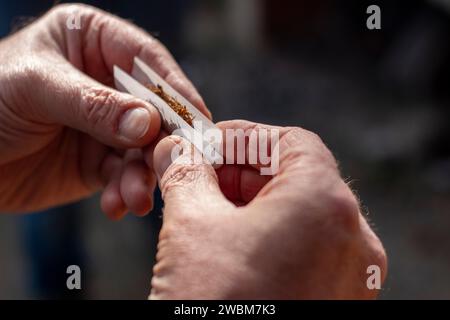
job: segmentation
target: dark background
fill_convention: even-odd
[[[157,37],[166,44],[203,96],[216,121],[240,118],[273,124],[301,126],[318,133],[338,158],[345,178],[359,194],[368,217],[386,247],[389,260],[389,274],[381,295],[383,299],[422,298],[450,299],[450,46],[450,5],[448,1],[364,1],[224,0],[130,1],[87,1],[92,4],[131,20]],[[121,298],[145,298],[149,290],[154,253],[161,213],[159,209],[143,219],[128,217],[120,222],[109,222],[99,209],[98,196],[79,204],[25,216],[0,215],[0,298]],[[17,1],[0,1],[0,35],[5,36],[16,27],[48,10],[55,1]],[[66,266],[77,263],[83,269],[82,291],[66,290]],[[368,30],[366,8],[370,3],[381,6],[382,30]]]

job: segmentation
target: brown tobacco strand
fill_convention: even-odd
[[[163,89],[160,85],[155,86],[151,85],[147,85],[147,86],[151,91],[157,95],[163,100],[182,118],[191,126],[193,126],[193,122],[194,116],[187,110],[186,106],[185,106],[180,103],[174,98],[165,93]]]

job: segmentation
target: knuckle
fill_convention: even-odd
[[[115,126],[116,113],[121,109],[120,99],[116,93],[111,90],[103,88],[93,88],[91,87],[82,89],[82,99],[80,111],[82,119],[91,126],[94,127],[100,124],[110,124],[111,126]]]
[[[328,224],[334,233],[334,230],[341,231],[345,234],[356,234],[359,230],[359,204],[356,198],[346,184],[341,180],[338,187],[327,193],[323,200],[325,210],[324,210]]]
[[[286,135],[291,135],[299,139],[303,139],[303,135],[304,136],[307,131],[308,133],[308,131],[300,127],[286,127]]]
[[[215,173],[211,166],[204,164],[172,164],[168,171],[164,175],[161,181],[162,189],[163,193],[167,193],[171,190],[181,187],[187,186],[192,184],[192,183],[204,180],[213,176],[215,177]]]
[[[177,88],[183,88],[187,87],[187,83],[185,78],[182,75],[179,70],[174,69],[169,69],[167,72],[166,76],[165,74],[165,80],[171,84],[173,86]]]
[[[303,140],[304,140],[308,141],[310,145],[316,149],[321,150],[328,150],[330,156],[331,154],[322,139],[317,133],[307,130],[300,128],[295,128],[297,129],[293,132],[299,136],[301,135]]]
[[[312,164],[315,166],[319,164],[321,168],[329,168],[335,172],[338,168],[337,162],[332,153],[324,143],[318,134],[299,127],[288,127],[286,132],[282,136],[281,138],[284,142],[284,149],[279,151],[283,154],[281,154],[281,160],[287,163],[296,163],[300,161],[308,163],[308,166]]]
[[[5,70],[4,75],[8,81],[6,82],[7,86],[9,92],[11,92],[17,101],[23,101],[24,98],[29,96],[30,88],[36,88],[37,84],[47,82],[47,86],[51,86],[51,81],[47,81],[50,79],[45,79],[48,75],[46,76],[41,65],[32,53],[29,57],[21,61],[15,69],[11,70]]]
[[[298,137],[304,141],[310,153],[312,153],[317,162],[321,163],[330,167],[336,170],[338,166],[336,160],[332,153],[318,134],[314,132],[300,128],[293,129],[293,131]]]
[[[168,50],[162,42],[158,39],[154,37],[151,37],[151,41],[150,45],[152,46],[152,50],[157,53],[161,56],[165,54],[167,51]]]
[[[33,84],[34,86],[38,83],[43,82],[44,74],[39,63],[32,62],[34,55],[28,59],[24,60],[20,65],[20,71],[12,73],[16,77],[16,82],[20,84],[21,82],[25,87],[29,89]]]
[[[158,63],[163,61],[165,57],[165,51],[163,46],[161,42],[157,39],[151,36],[148,36],[140,46],[139,50],[138,51],[138,56],[146,56],[147,59],[151,61],[152,64],[157,65]],[[160,76],[164,77],[164,75]]]
[[[317,133],[298,127],[288,127],[287,134],[285,135],[289,136],[292,136],[292,138],[305,141],[306,140],[313,143],[314,144],[324,145],[324,144],[321,138]]]

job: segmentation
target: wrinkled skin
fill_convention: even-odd
[[[137,149],[125,152],[125,149],[142,147],[154,141],[160,130],[160,118],[155,108],[147,103],[116,91],[108,87],[113,85],[112,70],[114,64],[129,72],[134,56],[139,56],[208,116],[209,114],[201,98],[166,49],[156,40],[138,28],[123,20],[91,7],[79,5],[59,5],[34,23],[0,42],[0,177],[0,210],[10,212],[35,210],[74,201],[87,196],[103,187],[102,208],[112,218],[121,218],[129,209],[139,215],[147,213],[152,208],[152,192],[156,185],[156,180],[152,172],[144,162],[142,152]],[[132,132],[127,136],[121,134],[120,119],[129,109],[143,108],[143,119],[132,121],[132,126],[148,126],[147,131],[140,134]],[[66,22],[74,13],[81,16],[81,30],[68,30]]]
[[[157,299],[190,298],[213,299],[227,298],[236,299],[365,299],[377,297],[378,290],[369,290],[366,283],[368,277],[367,266],[374,265],[380,266],[382,282],[386,273],[386,257],[383,247],[360,212],[357,200],[349,188],[341,178],[334,158],[318,136],[300,128],[271,127],[244,121],[235,120],[217,124],[223,129],[243,129],[276,128],[280,130],[279,152],[280,156],[280,169],[271,179],[266,176],[261,176],[255,167],[242,165],[225,165],[216,171],[208,164],[194,164],[186,141],[174,136],[165,137],[156,147],[153,159],[165,203],[163,226],[160,236],[150,298]],[[184,153],[172,162],[171,151],[176,145],[183,146]]]
[[[123,20],[91,7],[78,5],[64,5],[56,7],[34,23],[0,42],[0,211],[19,212],[32,211],[77,200],[102,189],[101,208],[113,219],[121,218],[128,210],[142,216],[152,208],[152,194],[158,179],[165,202],[164,218],[150,298],[373,298],[379,292],[366,288],[367,267],[374,264],[380,266],[383,280],[386,273],[386,257],[382,246],[359,211],[357,200],[340,176],[334,158],[316,135],[299,128],[280,128],[280,171],[271,178],[259,175],[257,169],[244,165],[225,165],[216,171],[207,164],[189,165],[190,154],[184,154],[172,162],[170,152],[175,145],[186,146],[186,142],[161,131],[159,114],[152,105],[112,89],[112,68],[115,64],[129,72],[133,57],[138,55],[209,117],[209,112],[198,94],[167,51],[161,44],[143,31]],[[243,121],[219,123],[220,128],[259,128],[264,126]],[[65,22],[73,13],[81,16],[81,30],[68,30]]]

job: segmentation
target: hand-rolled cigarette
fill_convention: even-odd
[[[153,85],[147,85],[146,87],[161,98],[164,101],[184,120],[192,127],[193,125],[192,120],[193,122],[194,117],[188,110],[185,106],[180,103],[174,98],[167,94],[160,85],[155,86]]]

